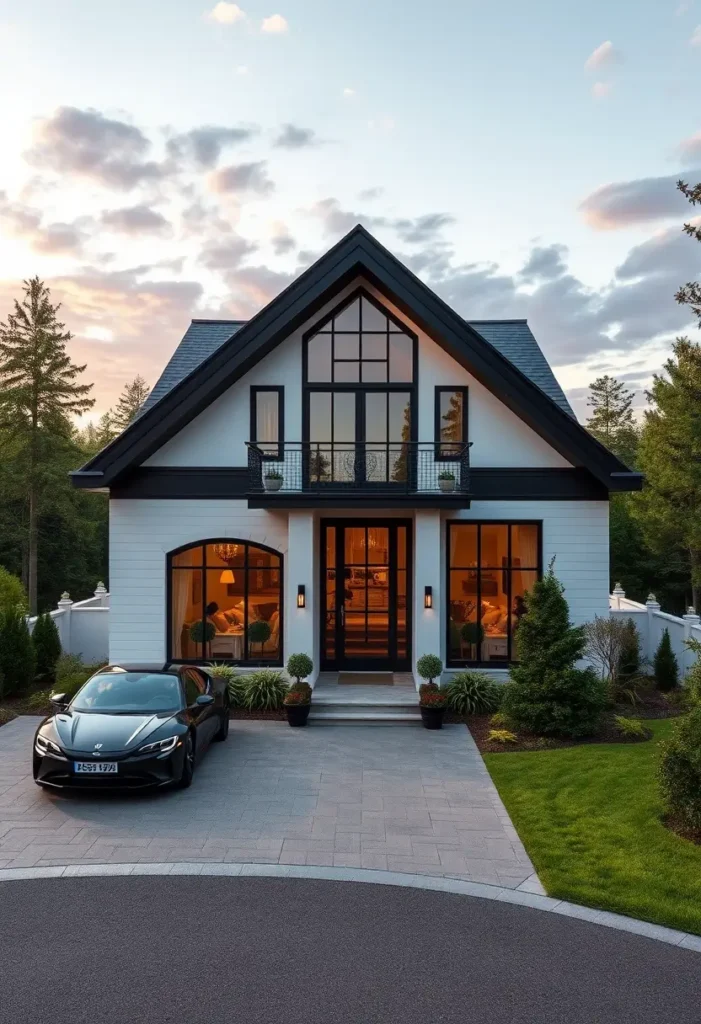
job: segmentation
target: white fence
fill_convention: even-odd
[[[63,651],[80,656],[85,663],[104,663],[108,661],[109,616],[109,594],[101,581],[94,592],[94,597],[78,602],[73,602],[67,592],[63,594],[56,609],[49,613],[56,624]],[[27,621],[31,632],[34,628],[36,617],[32,617]]]
[[[641,654],[651,664],[665,629],[669,632],[672,649],[677,658],[681,677],[684,677],[695,660],[695,655],[686,648],[685,640],[691,638],[701,641],[701,629],[700,618],[693,608],[689,608],[686,615],[679,617],[663,612],[654,595],[650,594],[645,604],[638,603],[627,598],[621,586],[617,584],[609,600],[610,616],[624,620],[632,619],[638,630],[641,640]]]
[[[684,643],[690,638],[701,640],[701,619],[691,607],[686,615],[679,617],[663,612],[652,593],[644,605],[626,598],[623,590],[618,583],[609,599],[610,615],[615,618],[633,619],[641,639],[641,655],[650,665],[665,628],[669,631],[672,648],[677,658],[681,676],[685,676],[695,659]],[[108,658],[110,596],[103,584],[99,582],[93,597],[75,604],[67,593],[63,594],[56,610],[50,613],[56,623],[64,652],[80,655],[85,663],[105,663]],[[34,616],[28,620],[31,631],[36,621]]]

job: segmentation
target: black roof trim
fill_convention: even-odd
[[[359,224],[235,333],[236,346],[225,343],[133,423],[79,472],[102,470],[105,484],[110,484],[122,474],[140,464],[273,349],[285,337],[320,310],[337,291],[360,275],[364,277],[411,319],[574,466],[584,466],[608,488],[612,489],[611,474],[629,469],[551,399],[375,239]]]

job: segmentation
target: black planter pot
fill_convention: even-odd
[[[434,708],[421,706],[420,711],[423,724],[426,729],[441,729],[445,712],[445,708]]]
[[[306,726],[311,706],[309,702],[308,704],[289,705],[285,705],[288,723],[291,727],[297,727]]]

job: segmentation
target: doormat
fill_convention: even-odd
[[[338,685],[356,685],[360,684],[381,685],[394,685],[393,673],[364,673],[340,672],[338,679]]]

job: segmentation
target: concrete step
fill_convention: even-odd
[[[352,723],[369,725],[376,724],[421,724],[421,717],[417,706],[412,712],[401,709],[397,711],[390,711],[386,709],[377,710],[370,708],[361,709],[356,707],[351,709],[337,707],[332,710],[313,705],[309,715],[309,720],[320,724],[345,723]]]

